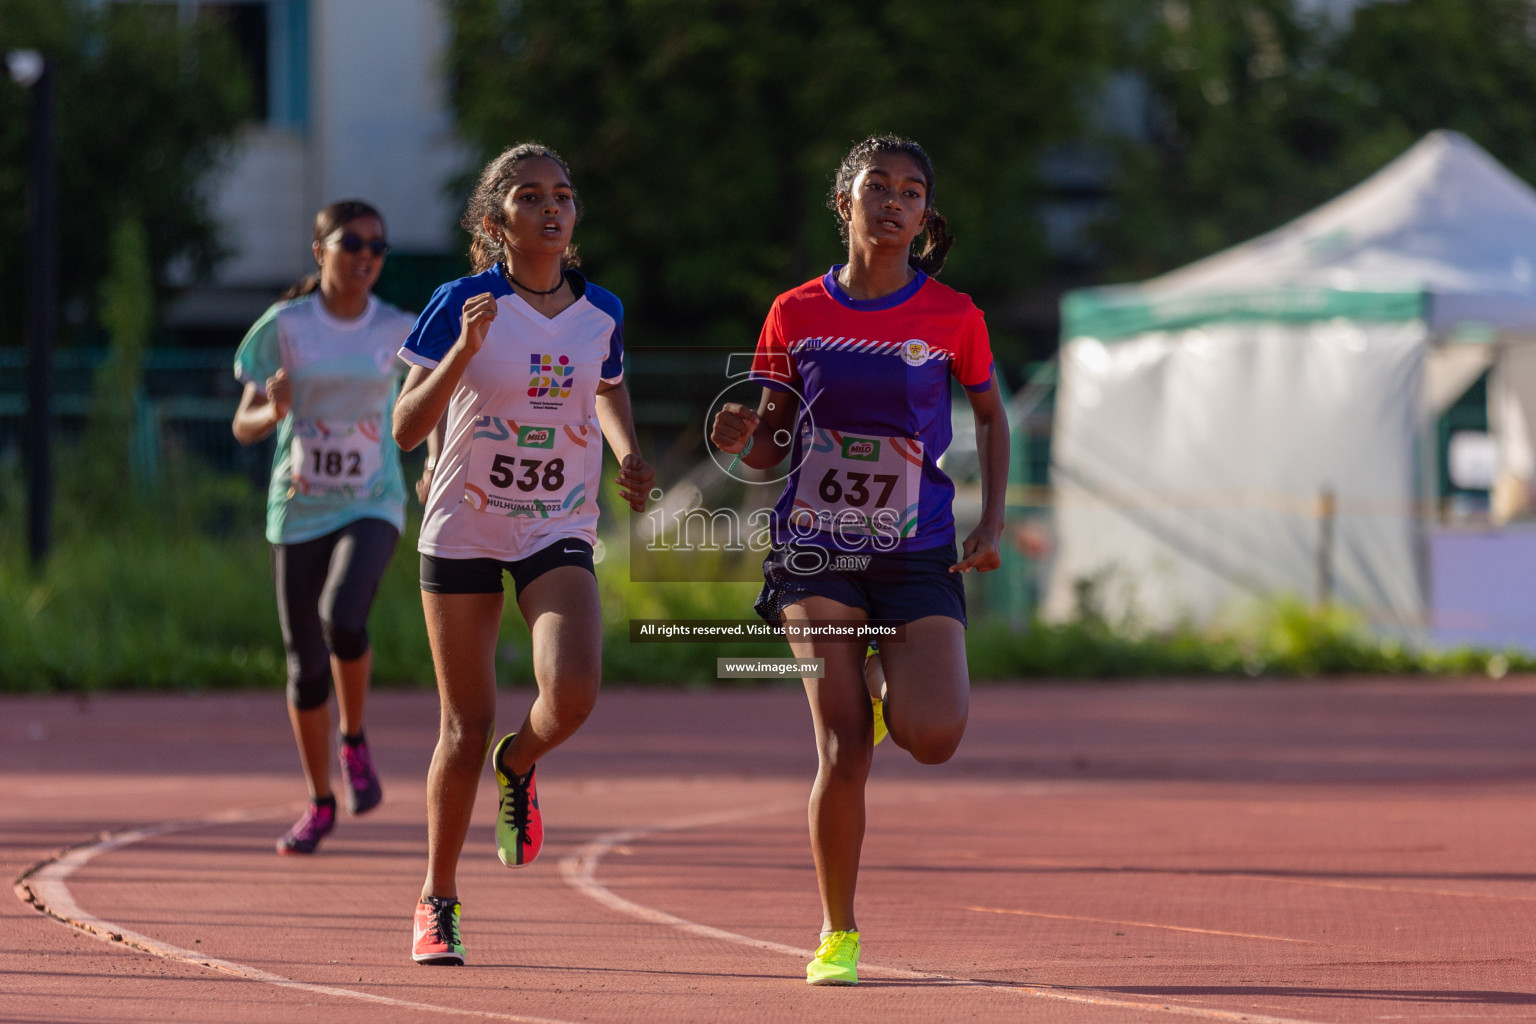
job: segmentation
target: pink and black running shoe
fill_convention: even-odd
[[[360,815],[378,806],[382,800],[382,788],[366,742],[359,742],[355,746],[342,741],[339,754],[343,778],[346,784],[348,812],[353,815]]]
[[[322,839],[332,831],[335,825],[336,811],[334,803],[323,804],[311,801],[305,813],[283,837],[277,841],[276,848],[279,854],[310,854],[314,852]]]

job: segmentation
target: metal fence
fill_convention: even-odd
[[[232,352],[215,349],[153,349],[146,353],[143,387],[137,402],[132,442],[134,471],[154,476],[166,459],[188,454],[220,471],[242,473],[260,481],[271,466],[271,441],[248,447],[238,444],[229,426],[241,392],[232,374]],[[56,442],[64,450],[82,442],[91,408],[93,376],[108,356],[107,350],[99,348],[65,348],[54,354],[52,415]],[[27,355],[24,349],[0,348],[0,459],[18,458],[23,442],[28,399],[25,390]]]

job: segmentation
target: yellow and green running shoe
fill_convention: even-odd
[[[511,775],[503,765],[503,756],[517,734],[512,732],[502,739],[493,750],[492,761],[500,792],[500,802],[496,830],[496,842],[499,859],[508,867],[528,866],[538,855],[542,846],[543,830],[536,789],[535,767],[531,767],[525,775]]]
[[[834,931],[823,939],[816,951],[814,958],[807,966],[807,982],[811,985],[854,985],[858,984],[857,969],[860,952],[860,933],[856,931]]]
[[[888,727],[884,717],[883,702],[882,698],[871,697],[873,713],[873,746],[878,746],[888,735]]]

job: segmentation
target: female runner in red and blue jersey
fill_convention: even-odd
[[[793,469],[774,511],[772,549],[764,564],[765,585],[756,608],[767,621],[805,627],[826,620],[898,620],[906,624],[901,642],[881,641],[878,662],[885,672],[884,724],[894,742],[923,764],[945,763],[955,752],[966,727],[969,694],[962,573],[998,569],[1009,451],[1007,419],[997,391],[984,319],[968,297],[935,281],[952,241],[935,207],[933,163],[919,145],[908,140],[882,135],[857,144],[840,164],[829,201],[848,246],[848,262],[777,298],[761,330],[752,375],[765,386],[758,409],[727,403],[712,422],[711,440],[752,468],[774,467],[790,455]],[[805,679],[820,760],[809,808],[810,832],[824,916],[820,945],[806,972],[809,984],[856,984],[860,941],[853,902],[865,823],[864,792],[876,736],[875,710],[866,682],[864,644],[791,634],[794,656],[824,659],[824,676]],[[975,418],[983,491],[982,517],[956,554],[952,483],[936,464],[951,441],[950,377],[963,385]]]

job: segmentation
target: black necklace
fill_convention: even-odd
[[[511,274],[504,264],[502,270],[504,276],[509,283],[534,295],[543,296],[554,294],[565,284],[563,271],[559,281],[554,287],[547,290],[540,290],[534,289],[520,282]]]

